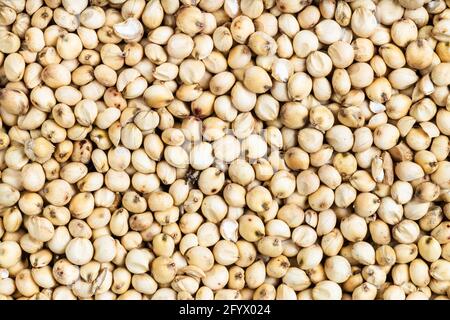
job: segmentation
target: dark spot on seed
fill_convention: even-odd
[[[194,108],[193,112],[196,116],[200,116],[202,111],[200,108]]]
[[[255,234],[257,237],[261,237],[264,236],[264,233],[263,233],[258,230],[256,232],[255,230]]]

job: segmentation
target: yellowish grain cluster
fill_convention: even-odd
[[[0,0],[0,299],[94,299],[98,300],[215,299],[317,300],[330,299],[442,300],[450,298],[450,99],[450,0],[13,0]]]

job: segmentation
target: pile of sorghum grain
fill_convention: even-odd
[[[449,149],[450,121],[450,0],[111,0],[0,0],[0,299],[450,299],[450,174]]]

